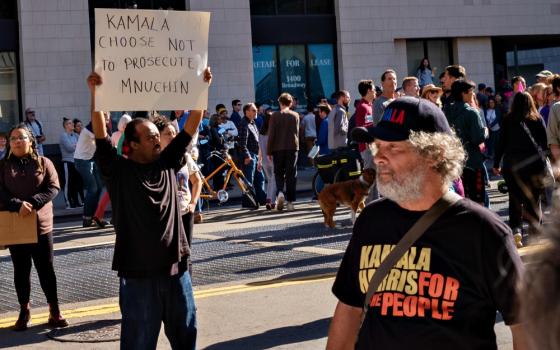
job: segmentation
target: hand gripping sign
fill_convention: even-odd
[[[203,81],[203,72],[207,65],[208,40],[210,13],[181,11],[159,10],[101,9],[95,8],[95,71],[102,77],[103,83],[96,91],[96,110],[119,111],[194,109],[206,109],[208,97],[208,84]]]

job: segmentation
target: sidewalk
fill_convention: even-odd
[[[82,208],[78,208],[66,209],[63,192],[62,189],[53,201],[54,207],[54,218],[81,217],[83,210]],[[312,187],[312,180],[316,171],[315,168],[308,167],[302,170],[298,169],[297,190],[299,192],[311,191]],[[241,192],[236,184],[232,190],[228,191],[229,195],[229,200],[241,198]],[[107,210],[110,211],[110,205]],[[105,217],[108,217],[107,213]]]

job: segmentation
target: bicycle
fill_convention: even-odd
[[[221,204],[226,202],[229,198],[229,194],[227,191],[227,185],[232,175],[241,190],[243,196],[249,201],[253,209],[259,209],[259,204],[256,199],[256,195],[253,187],[247,180],[242,171],[238,168],[230,155],[226,152],[216,151],[212,151],[207,159],[209,160],[213,157],[217,157],[223,161],[223,163],[215,169],[206,177],[201,174],[203,185],[202,192],[199,198],[208,200],[217,199]],[[212,179],[217,174],[224,170],[225,166],[229,166],[224,183],[222,188],[216,191],[210,184],[208,180]]]

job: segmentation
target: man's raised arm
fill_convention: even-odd
[[[204,111],[200,110],[192,110],[189,115],[184,125],[184,131],[192,137],[197,132],[203,117]],[[207,67],[204,72],[204,81],[210,85],[212,80],[212,74],[210,68],[211,67]]]
[[[95,95],[97,86],[102,84],[101,78],[96,72],[92,72],[87,79],[88,86],[90,90],[91,102],[91,118],[93,131],[96,139],[105,139],[108,135],[107,133],[105,119],[102,111],[95,111]]]

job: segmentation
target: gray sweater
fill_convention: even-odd
[[[341,147],[346,147],[347,143],[348,123],[348,118],[346,110],[344,107],[337,104],[330,113],[328,117],[328,146],[330,150],[334,150]]]
[[[69,162],[74,162],[74,154],[76,146],[78,139],[78,134],[73,132],[71,133],[63,132],[60,136],[59,142],[59,146],[61,151],[62,161]]]

